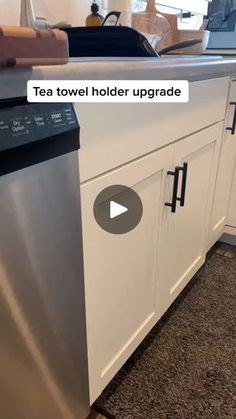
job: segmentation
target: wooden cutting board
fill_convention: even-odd
[[[56,29],[52,30],[48,29],[36,30],[32,28],[25,28],[14,26],[0,26],[0,67],[30,66],[41,65],[49,65],[64,64],[68,62],[69,54],[68,41],[67,34],[61,30]]]
[[[160,50],[165,48],[172,44],[174,44],[178,42],[178,35],[177,22],[178,16],[176,15],[167,14],[161,13],[168,21],[171,27],[171,33],[166,36],[163,41],[160,42],[159,47],[158,49]]]

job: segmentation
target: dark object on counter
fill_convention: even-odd
[[[116,11],[112,11],[106,15],[104,20],[102,24],[102,26],[116,26],[118,25],[121,14],[121,12]]]
[[[201,43],[203,41],[200,39],[188,39],[190,40],[182,41],[178,42],[170,45],[164,48],[158,52],[158,55],[163,55],[173,51],[180,50],[194,46]]]
[[[65,28],[64,31],[68,34],[69,46],[69,53],[70,57],[157,57],[156,53],[147,40],[143,35],[131,28],[118,26],[102,26],[98,27],[83,27]]]
[[[171,45],[158,52],[158,55],[145,37],[137,31],[129,27],[113,26],[103,26],[99,27],[87,27],[64,28],[64,31],[68,34],[69,46],[69,53],[70,57],[156,57],[169,52],[192,46],[202,42],[198,39],[194,39],[180,42]]]
[[[99,7],[97,3],[93,2],[91,6],[91,13],[86,19],[86,26],[89,27],[100,26],[102,23],[104,19],[103,18],[98,12],[99,12]]]

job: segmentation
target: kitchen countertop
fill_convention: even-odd
[[[26,81],[36,79],[67,79],[72,80],[87,79],[144,79],[148,80],[161,79],[185,79],[191,81],[227,76],[236,77],[236,57],[209,56],[205,55],[201,56],[170,56],[172,55],[159,58],[131,59],[121,58],[105,59],[93,58],[79,59],[73,58],[67,65],[51,66],[47,66],[28,68],[0,69],[0,99],[15,97],[26,96]]]

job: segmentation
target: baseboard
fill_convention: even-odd
[[[229,233],[224,233],[219,240],[221,242],[226,243],[231,245],[236,246],[236,235],[228,234]]]

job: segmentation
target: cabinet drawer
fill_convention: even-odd
[[[190,103],[162,104],[131,104],[127,103],[121,104],[76,104],[78,112],[81,128],[80,172],[82,182],[115,168],[177,140],[224,119],[228,93],[229,77],[194,82],[190,83]]]

